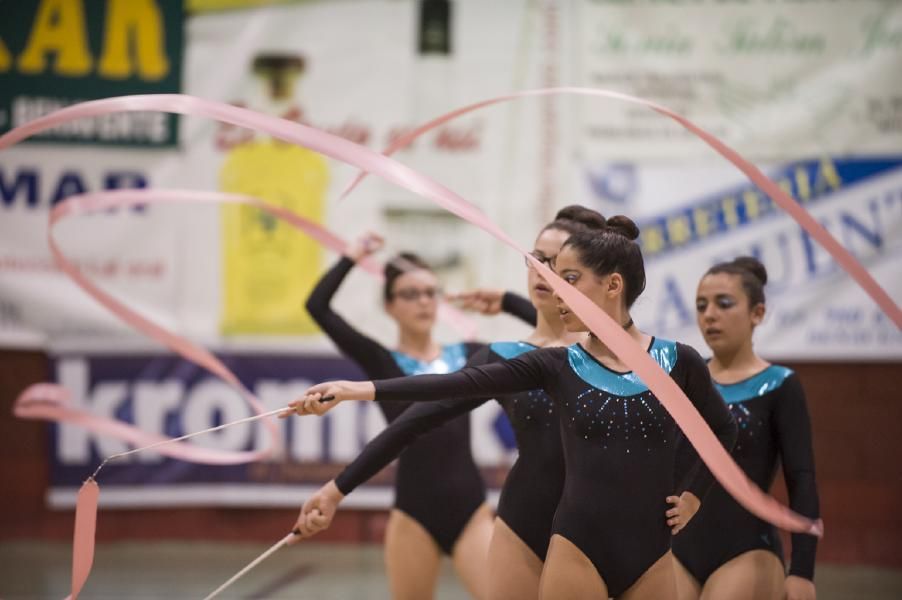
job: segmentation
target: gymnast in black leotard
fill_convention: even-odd
[[[810,423],[803,389],[795,372],[785,367],[770,364],[756,356],[752,348],[752,332],[764,316],[765,300],[763,288],[767,278],[765,267],[755,258],[741,257],[733,261],[716,265],[708,271],[699,284],[696,303],[699,326],[714,355],[709,368],[720,392],[739,424],[739,437],[733,452],[734,460],[763,491],[771,487],[780,461],[786,481],[791,509],[812,519],[819,516]],[[783,555],[780,538],[774,526],[759,519],[743,508],[719,486],[715,485],[704,501],[704,510],[674,539],[673,552],[694,579],[685,594],[685,598],[702,598],[768,599],[783,600],[786,587],[791,598],[814,598],[813,575],[817,538],[796,533],[792,537],[792,556],[788,577],[784,576]]]
[[[556,406],[542,389],[537,389],[497,397],[512,425],[519,452],[502,489],[489,557],[489,599],[515,598],[526,600],[538,597],[539,580],[551,533],[552,520],[560,498],[564,480],[563,456]],[[315,508],[331,516],[343,498],[386,466],[422,434],[483,404],[487,399],[424,402],[410,408],[368,444],[362,453],[331,484],[327,484],[305,504],[305,511]],[[535,331],[524,341],[494,343],[476,352],[468,362],[469,367],[510,359],[540,347],[568,345],[586,336],[582,333],[567,333],[560,320],[551,290],[538,273],[530,268],[528,272],[530,297],[538,312],[538,323]],[[533,255],[546,263],[552,261],[567,238],[573,233],[604,228],[605,218],[597,212],[580,206],[568,206],[558,212],[554,221],[544,228],[536,240]],[[479,290],[459,297],[466,297],[468,304],[490,315],[519,296],[491,290]]]
[[[466,416],[449,421],[420,439],[400,458],[395,483],[395,506],[386,537],[387,563],[394,597],[422,597],[425,593],[432,594],[439,555],[426,548],[416,552],[415,536],[402,533],[413,529],[406,519],[412,519],[430,536],[439,550],[453,557],[456,545],[464,536],[469,526],[474,529],[472,545],[487,550],[491,532],[491,512],[485,504],[485,487],[471,454],[469,420]],[[355,361],[369,377],[380,378],[429,373],[446,373],[459,369],[483,344],[454,344],[440,347],[430,340],[437,308],[437,281],[428,267],[414,255],[404,253],[386,266],[385,299],[386,309],[400,327],[400,351],[391,351],[354,328],[330,308],[331,300],[357,259],[376,250],[381,244],[381,239],[371,234],[349,251],[354,258],[343,257],[318,283],[307,302],[308,312],[343,353]],[[467,586],[477,595],[482,595],[485,584],[484,562],[455,560],[458,571]],[[408,403],[379,403],[387,422],[392,422],[408,408]],[[523,310],[523,301],[510,300],[505,306]],[[525,319],[534,319],[534,310],[527,304]]]
[[[670,558],[671,534],[681,529],[698,508],[700,498],[713,479],[707,469],[697,464],[677,472],[674,465],[679,434],[673,419],[644,384],[597,338],[591,337],[582,345],[534,350],[504,362],[466,368],[456,373],[372,382],[329,382],[312,387],[304,399],[292,404],[299,414],[321,414],[342,400],[412,401],[427,398],[471,398],[543,388],[558,405],[566,472],[563,494],[552,525],[552,537],[542,577],[541,598],[655,597],[675,598],[673,562]],[[684,345],[642,334],[632,323],[627,311],[644,287],[644,267],[636,239],[639,229],[626,217],[614,217],[602,233],[576,234],[567,240],[555,261],[556,272],[622,324],[683,390],[724,445],[731,448],[737,425],[714,387],[705,364],[694,350]],[[570,331],[586,331],[585,325],[561,303],[561,319]]]

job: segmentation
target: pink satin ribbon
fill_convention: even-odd
[[[492,105],[529,97],[556,95],[577,95],[615,99],[647,107],[676,121],[703,141],[742,172],[769,197],[789,214],[798,224],[830,253],[837,262],[860,286],[891,319],[902,330],[902,309],[874,279],[861,263],[834,238],[824,227],[772,180],[739,154],[716,137],[681,115],[659,104],[630,95],[607,90],[572,87],[558,87],[524,91],[491,98],[459,108],[437,117],[397,138],[383,151],[383,155],[389,156],[408,146],[425,133],[461,116]],[[343,190],[340,199],[344,198],[354,190],[366,176],[368,172],[362,171]]]
[[[0,137],[0,151],[36,133],[75,119],[123,111],[158,111],[209,117],[241,127],[263,131],[278,139],[300,145],[379,176],[429,200],[486,231],[525,256],[530,255],[476,207],[442,185],[394,160],[344,139],[308,126],[257,113],[242,108],[184,95],[142,95],[97,100],[67,107],[14,129]],[[533,259],[535,266],[579,318],[618,355],[620,359],[639,375],[676,421],[717,479],[737,501],[759,517],[787,530],[822,535],[823,524],[798,515],[765,494],[747,478],[720,444],[682,391],[626,333],[592,302]],[[902,328],[902,312],[859,263],[847,252],[802,208],[761,172],[721,142],[686,119],[659,105],[621,93],[577,88],[559,88],[552,90],[536,90],[485,101],[439,118],[445,121],[479,107],[524,96],[572,93],[615,98],[647,106],[680,122],[740,169],[830,251],[837,260],[876,301],[898,326]],[[97,299],[119,314],[135,314],[151,336],[177,351],[183,347],[168,332],[126,309],[118,311],[110,307],[122,306],[98,289]],[[51,223],[79,206],[74,202],[66,202],[55,208],[51,216]],[[191,358],[206,366],[208,354],[202,349],[184,348]],[[66,262],[67,272],[87,290],[94,287]],[[64,259],[50,236],[49,240],[55,257]],[[219,374],[219,367],[210,362],[211,371]]]
[[[111,460],[131,454],[152,449],[169,457],[190,462],[219,465],[240,464],[266,456],[263,452],[231,452],[182,443],[182,440],[223,428],[222,426],[197,432],[173,439],[162,435],[148,433],[124,422],[99,416],[71,406],[69,392],[61,386],[46,383],[32,385],[20,394],[13,408],[14,415],[19,418],[44,420],[67,423],[91,431],[96,434],[122,440],[138,448],[107,457],[97,469],[92,477],[96,477],[102,467]],[[274,415],[275,410],[227,424],[231,425],[265,418]]]
[[[264,409],[256,398],[221,361],[204,349],[144,318],[96,286],[69,261],[59,248],[53,235],[53,228],[60,221],[71,216],[142,204],[227,203],[254,206],[283,220],[329,249],[342,254],[347,248],[346,242],[325,228],[286,209],[249,196],[211,192],[180,190],[115,190],[74,195],[51,210],[47,240],[55,260],[62,270],[92,297],[96,299],[121,320],[156,340],[187,359],[202,366],[234,386],[260,415]],[[277,436],[268,448],[251,452],[231,452],[178,443],[162,444],[169,438],[146,433],[133,426],[115,420],[98,417],[72,406],[68,392],[58,385],[42,383],[29,387],[15,400],[14,413],[18,417],[66,422],[140,446],[153,446],[162,454],[186,461],[209,464],[238,464],[262,459],[270,455],[276,446]],[[473,324],[454,310],[446,308],[448,318],[456,318],[456,325],[469,335],[474,329]],[[382,266],[371,258],[359,262],[363,270],[382,278]],[[277,433],[271,423],[267,422],[270,432]]]

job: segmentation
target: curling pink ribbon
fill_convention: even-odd
[[[486,231],[525,256],[529,254],[474,206],[444,186],[398,162],[344,139],[308,126],[256,113],[250,110],[189,96],[176,94],[128,96],[92,101],[67,107],[14,129],[0,137],[0,150],[41,131],[74,119],[122,111],[159,111],[209,117],[245,128],[262,130],[278,139],[303,146],[372,173],[426,198]],[[607,314],[541,264],[535,266],[579,318],[616,353],[618,357],[639,375],[676,421],[717,479],[736,500],[754,514],[786,530],[822,535],[823,525],[797,514],[764,493],[748,479],[717,440],[683,392],[657,365]],[[732,150],[687,120],[664,108],[646,101],[614,92],[571,88],[575,92],[618,98],[648,106],[678,121],[702,138],[744,171],[781,205],[794,203],[770,180]],[[885,301],[881,305],[898,325],[902,324],[898,308],[858,264],[862,278],[855,278],[877,298],[882,291]],[[829,234],[817,225],[804,209],[790,213],[819,240]],[[857,262],[846,253],[853,264],[843,261],[843,266],[852,273]],[[544,89],[531,94],[552,93]]]
[[[61,386],[45,383],[32,385],[20,394],[13,407],[15,417],[26,419],[37,419],[68,423],[102,435],[121,440],[138,447],[106,458],[91,477],[90,482],[105,464],[114,459],[138,452],[153,449],[161,454],[177,459],[198,463],[223,465],[244,463],[255,458],[254,453],[230,452],[177,442],[242,422],[247,422],[275,415],[279,411],[272,411],[174,439],[145,432],[133,426],[117,420],[101,417],[71,406],[69,392]]]
[[[59,249],[53,236],[53,226],[67,216],[141,204],[224,203],[234,203],[254,206],[286,221],[324,246],[339,253],[345,252],[346,243],[327,229],[288,210],[248,196],[184,190],[145,190],[115,190],[74,195],[56,206],[51,213],[48,239],[52,254],[62,270],[90,295],[96,299],[123,321],[218,375],[240,390],[259,415],[263,408],[256,399],[215,356],[149,321],[126,307],[93,284],[72,265]],[[122,422],[97,417],[70,405],[68,393],[61,387],[47,383],[30,386],[20,395],[13,408],[17,417],[64,421],[84,427],[97,433],[121,439],[138,446],[153,445],[161,454],[187,461],[210,464],[237,464],[261,459],[271,453],[272,449],[250,452],[230,452],[177,443],[162,436],[148,434]],[[382,277],[382,266],[370,259],[364,259],[360,266],[377,277]],[[471,331],[474,327],[463,317],[456,324]],[[448,316],[458,316],[454,310],[448,310]]]
[[[734,150],[717,138],[681,115],[659,104],[630,95],[608,90],[573,87],[558,87],[523,91],[487,99],[453,110],[399,136],[383,152],[387,157],[408,146],[416,139],[431,130],[461,116],[492,105],[529,97],[555,95],[576,95],[611,98],[645,106],[676,121],[693,133],[741,171],[829,252],[837,262],[860,286],[891,319],[902,330],[902,310],[873,278],[860,262],[848,251],[815,219],[772,180]],[[343,199],[360,184],[368,173],[362,170],[344,189],[339,199]]]
[[[56,263],[79,286],[121,320],[184,357],[196,363],[226,381],[239,391],[258,415],[264,412],[262,404],[219,359],[211,353],[183,338],[174,334],[130,309],[94,284],[73,265],[60,250],[53,235],[54,225],[68,216],[101,211],[109,208],[151,203],[206,202],[226,202],[250,204],[288,221],[294,226],[324,243],[335,245],[341,241],[329,237],[328,232],[297,215],[280,207],[269,205],[255,198],[206,192],[147,190],[114,190],[103,192],[88,193],[74,196],[59,204],[51,211],[48,230],[48,244]],[[158,444],[163,438],[146,434],[131,426],[109,420],[99,419],[67,406],[67,394],[60,388],[45,383],[26,389],[16,401],[17,415],[45,418],[59,418],[80,424],[98,432],[121,437],[135,443],[147,443]],[[161,452],[182,459],[215,464],[234,464],[258,460],[270,455],[277,445],[279,438],[277,430],[271,422],[266,420],[272,441],[269,447],[257,451],[229,452],[206,449],[194,445],[173,444],[164,448]]]

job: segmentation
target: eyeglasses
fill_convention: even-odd
[[[439,288],[426,288],[422,289],[412,288],[403,288],[392,293],[392,297],[398,297],[405,301],[418,301],[423,296],[430,300],[432,300],[440,296],[442,292]]]
[[[553,269],[553,264],[556,256],[547,256],[535,253],[536,252],[530,252],[529,255],[541,263],[548,267]],[[525,265],[528,267],[532,267],[532,264],[528,257],[524,257]]]

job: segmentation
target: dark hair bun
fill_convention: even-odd
[[[603,229],[606,224],[606,218],[599,212],[580,205],[569,205],[559,210],[555,216],[554,221],[566,220],[581,224],[591,229]]]
[[[762,286],[766,284],[768,279],[766,268],[758,259],[750,256],[739,256],[731,262],[738,268],[746,271],[759,280]]]
[[[621,215],[617,215],[606,220],[607,229],[625,237],[629,240],[634,240],[638,238],[640,231],[634,222],[628,217]]]

